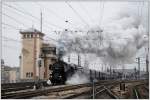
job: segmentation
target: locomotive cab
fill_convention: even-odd
[[[50,79],[53,85],[61,84],[65,84],[66,78],[65,72],[64,69],[64,65],[62,61],[59,61],[55,63],[50,67],[52,71],[52,73]]]

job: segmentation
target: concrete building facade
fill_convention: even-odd
[[[47,48],[51,48],[51,45],[47,44],[46,45],[43,41],[44,33],[42,33],[39,31],[35,29],[32,28],[27,30],[21,31],[20,32],[22,36],[22,51],[20,59],[21,59],[20,63],[21,69],[20,68],[21,75],[21,79],[24,80],[35,80],[40,78],[41,79],[48,79],[49,77],[49,65],[50,65],[54,62],[50,61],[54,58],[56,58],[56,53],[54,53],[49,56],[48,55],[50,52],[51,54],[51,49],[47,49]],[[55,49],[57,48],[55,47],[54,47]],[[45,52],[44,50],[45,48]],[[55,52],[54,50],[53,52]]]
[[[44,68],[44,74],[43,72],[44,77],[42,78],[47,79],[48,79],[50,74],[51,74],[51,70],[50,69],[51,65],[55,63],[57,61],[56,52],[56,47],[52,45],[45,43],[44,43],[41,49],[41,58],[44,65],[43,64]]]
[[[20,82],[20,74],[19,67],[11,67],[4,65],[3,66],[2,74],[1,81],[2,85],[4,83],[13,83]]]

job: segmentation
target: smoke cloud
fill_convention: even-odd
[[[126,13],[127,12],[123,13],[120,13],[119,16],[117,16],[110,22],[102,26],[101,28],[97,27],[90,28],[86,30],[84,28],[84,31],[75,31],[77,32],[69,31],[70,30],[66,31],[63,32],[61,37],[60,42],[64,47],[64,51],[68,53],[74,52],[87,54],[89,53],[94,54],[98,57],[103,57],[103,59],[102,59],[104,62],[114,66],[117,64],[128,64],[133,62],[133,58],[136,54],[136,52],[140,49],[147,43],[146,34],[146,30],[142,24],[142,23],[139,17],[134,14]]]
[[[77,73],[73,74],[73,76],[67,79],[66,84],[82,84],[90,82],[88,77],[84,74],[80,72],[75,72]]]

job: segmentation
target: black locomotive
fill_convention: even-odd
[[[111,73],[106,73],[90,69],[84,68],[80,66],[73,64],[68,64],[65,62],[61,60],[58,60],[57,62],[50,66],[50,70],[52,70],[52,74],[51,72],[49,80],[51,81],[52,85],[65,84],[65,83],[67,80],[68,79],[74,74],[77,72],[83,74],[87,77],[88,77],[91,82],[92,82],[93,79],[99,80],[103,80],[116,78],[117,80],[118,76],[117,78],[118,74],[117,73],[112,75],[109,74]]]
[[[65,61],[58,60],[57,62],[50,66],[50,70],[52,70],[52,72],[50,76],[50,80],[53,85],[61,84],[65,84],[65,83],[67,79],[68,78],[72,76],[75,72],[76,71],[75,67],[72,66],[64,62]]]

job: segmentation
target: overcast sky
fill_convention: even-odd
[[[15,66],[19,66],[19,56],[21,53],[21,36],[18,29],[27,29],[33,27],[39,30],[40,30],[40,14],[42,11],[43,19],[43,33],[45,33],[47,38],[44,39],[49,40],[52,38],[55,40],[59,39],[60,34],[57,34],[53,31],[61,31],[65,29],[66,28],[73,30],[78,30],[87,27],[87,23],[90,27],[96,26],[100,26],[110,21],[112,17],[116,16],[119,12],[127,11],[138,14],[141,18],[143,22],[143,25],[147,28],[148,21],[147,20],[148,16],[147,9],[148,7],[147,2],[104,2],[100,1],[86,2],[70,2],[67,4],[66,2],[62,2],[58,1],[60,2],[3,2],[3,7],[2,9],[3,13],[2,17],[3,26],[2,24],[3,31],[2,29],[3,34],[2,57],[4,60],[6,65]],[[141,56],[143,57],[145,56],[144,52],[146,51],[143,47],[139,52],[137,56]],[[64,22],[68,19],[69,23]],[[51,42],[55,42],[52,39]],[[145,69],[145,64],[141,66],[144,66]],[[142,59],[145,60],[145,58]]]

